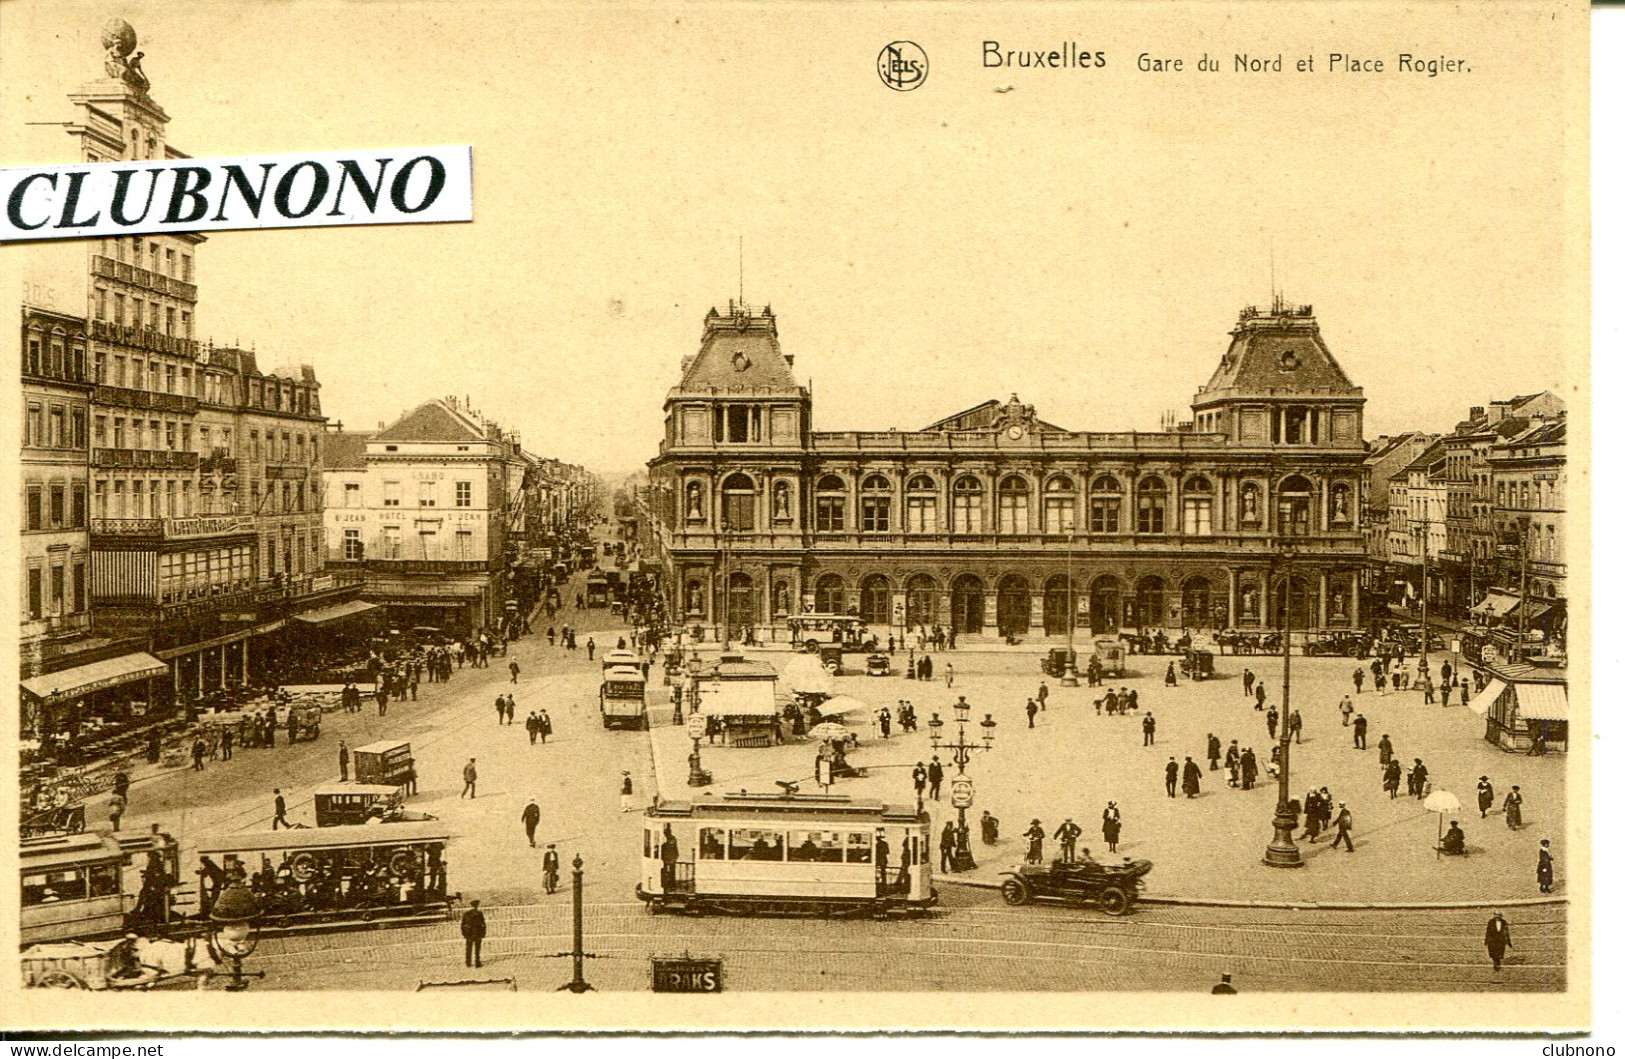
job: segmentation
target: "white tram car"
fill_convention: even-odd
[[[905,916],[922,914],[938,902],[931,875],[930,818],[924,811],[838,795],[737,793],[688,801],[663,801],[645,811],[642,869],[637,894],[652,910],[688,913]]]

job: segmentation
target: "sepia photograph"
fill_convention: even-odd
[[[7,1032],[721,1030],[1584,1032],[1592,1021],[1589,9],[1568,0],[1465,7],[1412,3],[680,4],[18,0],[0,6],[0,202],[20,373],[8,433],[18,689],[4,729],[2,937],[19,948],[0,1016]]]

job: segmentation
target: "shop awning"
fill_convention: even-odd
[[[775,717],[778,712],[774,697],[774,681],[747,681],[721,681],[701,685],[700,710],[707,715],[730,717]]]
[[[1506,618],[1510,622],[1522,621],[1526,612],[1528,623],[1536,623],[1552,609],[1551,603],[1536,599],[1531,599],[1510,610]]]
[[[1503,617],[1509,613],[1518,605],[1520,597],[1514,594],[1492,593],[1472,608],[1472,613],[1494,618]]]
[[[1520,684],[1516,685],[1519,712],[1525,720],[1546,721],[1567,721],[1567,699],[1565,686],[1560,684]]]
[[[352,600],[327,607],[294,615],[295,620],[311,624],[323,624],[378,609],[376,605],[358,600]]]
[[[52,673],[37,676],[21,681],[21,688],[35,698],[49,704],[85,695],[97,691],[144,679],[168,676],[168,665],[144,651],[129,654]]]
[[[1506,688],[1506,682],[1493,677],[1484,688],[1468,702],[1468,708],[1480,716],[1485,715],[1488,709]]]

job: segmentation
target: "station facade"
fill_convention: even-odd
[[[1294,629],[1359,627],[1362,614],[1363,395],[1335,362],[1310,307],[1277,302],[1269,310],[1243,309],[1219,364],[1192,400],[1192,420],[1157,432],[1072,432],[1048,422],[1016,398],[988,401],[915,431],[814,432],[811,393],[793,377],[793,355],[781,349],[772,308],[710,310],[698,353],[684,359],[682,379],[665,401],[665,438],[650,466],[649,507],[672,601],[687,626],[753,628],[762,639],[784,638],[789,615],[810,612],[858,615],[878,630],[952,626],[960,635],[1064,636],[1073,622],[1078,633],[1106,634],[1123,628],[1278,628],[1289,604]]]

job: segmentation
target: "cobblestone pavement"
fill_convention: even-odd
[[[1486,913],[1450,910],[1363,912],[1144,907],[1121,919],[1055,905],[1009,909],[992,893],[957,888],[944,892],[944,907],[928,919],[904,921],[695,918],[651,915],[634,903],[588,904],[585,913],[586,977],[599,990],[648,990],[651,955],[721,957],[728,990],[1066,991],[1070,990],[1207,991],[1221,973],[1231,973],[1241,991],[1557,991],[1565,984],[1565,915],[1561,906],[1514,910],[1508,916],[1515,946],[1502,972],[1493,971],[1481,944]],[[344,934],[269,939],[252,958],[254,969],[267,972],[264,988],[410,989],[422,983],[512,976],[522,990],[552,990],[570,978],[568,902],[493,907],[483,969],[466,969],[456,923]]]
[[[1123,825],[1119,854],[1156,862],[1145,883],[1147,895],[1243,900],[1371,902],[1490,901],[1540,896],[1534,875],[1540,838],[1551,838],[1557,854],[1559,895],[1563,892],[1564,755],[1531,757],[1503,753],[1483,740],[1483,720],[1462,706],[1425,705],[1420,691],[1352,694],[1353,659],[1293,658],[1292,703],[1304,717],[1302,742],[1291,749],[1291,793],[1296,799],[1322,784],[1353,813],[1355,853],[1331,849],[1328,835],[1311,845],[1299,832],[1306,868],[1291,872],[1262,865],[1277,795],[1273,781],[1247,792],[1227,787],[1224,773],[1206,769],[1207,733],[1253,748],[1263,767],[1271,747],[1263,715],[1242,692],[1242,667],[1258,673],[1271,703],[1280,703],[1282,658],[1220,656],[1215,680],[1164,687],[1167,658],[1130,656],[1130,675],[1110,683],[1139,690],[1141,710],[1156,716],[1155,746],[1144,746],[1140,717],[1099,716],[1091,702],[1105,689],[1065,688],[1051,678],[1048,705],[1029,729],[1023,706],[1039,686],[1038,654],[1006,650],[935,655],[937,680],[922,682],[855,675],[836,678],[836,691],[897,712],[898,699],[911,699],[921,717],[920,732],[884,740],[866,725],[852,763],[870,768],[867,778],[839,782],[834,792],[907,804],[915,799],[909,774],[915,762],[932,758],[925,722],[934,711],[951,720],[954,698],[965,694],[977,721],[990,712],[998,723],[993,751],[974,755],[967,770],[977,785],[973,821],[985,807],[1002,820],[1002,841],[991,849],[977,842],[977,880],[994,881],[1025,854],[1021,832],[1037,817],[1051,835],[1069,815],[1084,829],[1079,845],[1103,855],[1099,817],[1109,799],[1119,803]],[[1441,821],[1414,798],[1389,799],[1381,788],[1377,743],[1386,732],[1405,766],[1420,756],[1428,766],[1434,787],[1456,793],[1464,808],[1443,820],[1458,819],[1466,832],[1470,856],[1439,859],[1433,848]],[[811,784],[816,747],[804,742],[766,749],[702,747],[704,766],[715,774],[712,790],[773,789],[775,779]],[[662,708],[652,737],[666,796],[688,798],[686,756],[691,744]],[[1474,798],[1479,775],[1489,775],[1499,799],[1516,783],[1525,795],[1524,828],[1512,832],[1497,811],[1481,821]],[[1203,766],[1202,792],[1196,799],[1166,796],[1163,769],[1171,755],[1182,765],[1187,754]],[[1357,750],[1337,708],[1345,692],[1369,721],[1369,750]],[[950,812],[945,800],[926,803],[938,825]],[[782,667],[789,655],[766,651],[759,656]],[[947,662],[954,663],[954,686],[943,679]]]

